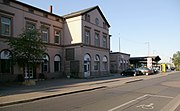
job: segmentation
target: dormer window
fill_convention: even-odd
[[[95,20],[95,23],[98,27],[99,23],[99,19],[97,17]]]

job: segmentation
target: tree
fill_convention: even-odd
[[[176,52],[174,55],[173,53],[173,57],[172,60],[175,66],[179,67],[180,65],[180,51]]]
[[[28,29],[24,31],[23,32],[23,33],[17,36],[19,37],[15,38],[12,38],[6,41],[10,47],[10,49],[12,53],[13,56],[12,57],[13,62],[16,63],[24,68],[25,67],[27,67],[28,74],[29,72],[30,65],[31,66],[36,64],[42,60],[44,54],[46,49],[45,45],[43,44],[41,39],[40,36],[39,30],[35,29]],[[29,76],[28,77],[29,79]]]

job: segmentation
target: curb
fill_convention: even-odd
[[[55,97],[62,96],[70,94],[74,94],[77,93],[90,91],[100,89],[108,87],[106,86],[100,86],[98,87],[92,88],[80,90],[75,91],[67,92],[64,93],[51,95],[45,96],[34,98],[23,100],[11,102],[6,103],[2,103],[2,105],[0,102],[0,107],[5,106],[7,106],[17,104],[31,102],[44,99]]]
[[[134,80],[125,82],[126,84],[136,82],[145,80],[143,79],[136,79],[138,80]]]

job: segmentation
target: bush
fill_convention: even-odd
[[[180,67],[179,67],[175,69],[177,70],[175,71],[180,71]]]

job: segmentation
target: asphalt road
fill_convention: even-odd
[[[160,111],[165,107],[169,105],[169,103],[173,103],[170,107],[176,103],[178,99],[177,98],[180,94],[180,72],[176,72],[175,74],[170,74],[166,76],[157,78],[134,82],[125,84],[120,86],[116,85],[116,87],[108,87],[103,89],[91,91],[89,92],[85,92],[57,97],[40,100],[32,102],[3,107],[0,108],[0,111]],[[180,107],[179,106],[176,110],[176,111],[180,111]]]

